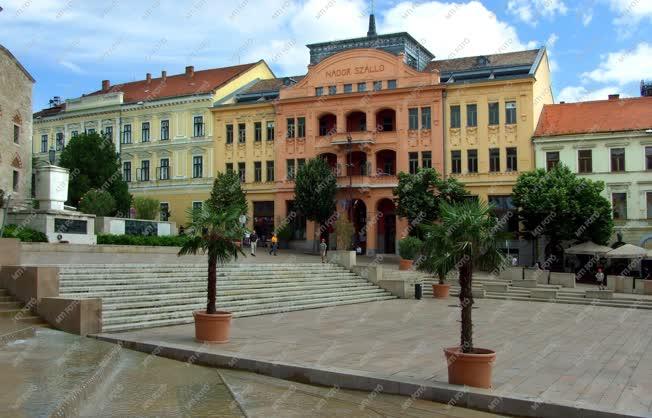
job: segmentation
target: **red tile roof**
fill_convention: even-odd
[[[542,112],[534,137],[575,134],[617,132],[652,129],[652,97],[640,97],[638,98],[618,99],[582,102],[545,105]]]
[[[124,92],[124,103],[130,103],[167,98],[209,93],[258,64],[259,62],[227,67],[196,71],[191,77],[185,73],[167,76],[164,82],[162,77],[156,78],[152,78],[149,82],[146,80],[142,80],[115,85],[110,87],[109,92]],[[107,93],[106,91],[99,90],[89,94],[93,95]]]

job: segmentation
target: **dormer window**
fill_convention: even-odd
[[[479,66],[488,66],[490,63],[488,57],[484,56],[478,56],[476,59],[476,65]]]

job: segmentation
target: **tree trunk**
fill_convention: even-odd
[[[439,284],[445,284],[446,275],[444,273],[440,272],[439,271],[438,276]]]
[[[470,353],[473,351],[472,328],[472,307],[473,303],[472,288],[472,262],[471,259],[464,261],[459,270],[460,293],[459,296],[461,307],[461,348],[463,353]]]
[[[216,285],[217,280],[216,273],[217,261],[216,257],[209,255],[208,266],[208,284],[207,295],[208,301],[206,311],[207,314],[216,314]]]

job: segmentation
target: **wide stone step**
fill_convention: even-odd
[[[102,275],[116,275],[139,276],[150,274],[163,274],[161,275],[196,273],[207,274],[207,268],[177,269],[161,269],[153,267],[149,269],[131,269],[127,268],[113,269],[85,269],[77,271],[70,271],[66,270],[60,271],[61,276],[70,277],[93,275],[91,276]],[[257,268],[247,269],[237,269],[231,270],[221,269],[217,269],[217,275],[256,275],[265,272],[282,275],[283,274],[294,274],[298,273],[303,274],[309,273],[316,274],[323,272],[348,272],[348,270],[340,268],[333,268],[287,267],[283,269],[269,269],[262,266]]]
[[[331,306],[372,302],[395,299],[395,296],[378,296],[347,301],[340,301],[316,304],[290,306],[264,310],[258,310],[254,309],[245,311],[234,312],[234,317],[244,317],[268,314],[274,314],[309,309],[321,308]],[[103,332],[127,331],[128,330],[155,327],[186,324],[194,322],[192,315],[183,314],[182,316],[171,318],[152,320],[134,321],[127,324],[103,325]]]
[[[62,277],[60,281],[61,286],[78,286],[125,283],[123,284],[138,283],[184,282],[197,281],[207,281],[207,275],[182,275],[160,276],[154,275],[125,277],[121,275],[119,276],[77,277]],[[276,282],[285,281],[298,281],[302,280],[309,281],[329,279],[333,280],[340,279],[348,279],[358,277],[352,273],[324,272],[320,274],[307,274],[285,275],[279,276],[264,274],[260,274],[256,276],[217,276],[218,282],[243,282],[272,281]]]
[[[66,273],[81,273],[89,271],[149,271],[153,270],[160,271],[184,271],[193,269],[207,271],[207,264],[130,264],[126,266],[119,264],[92,264],[90,265],[77,265],[73,266],[65,265],[59,266],[61,272]],[[218,271],[238,271],[267,269],[268,270],[300,269],[304,270],[311,269],[317,270],[336,269],[342,269],[342,267],[334,264],[310,263],[277,264],[271,263],[249,263],[247,264],[235,264],[221,265],[217,267]]]

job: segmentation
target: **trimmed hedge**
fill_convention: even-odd
[[[399,241],[399,253],[400,257],[406,260],[415,260],[419,254],[423,245],[422,241],[415,237],[409,236],[404,238]]]
[[[97,237],[97,244],[122,245],[149,246],[165,246],[180,247],[188,240],[188,236],[146,236],[99,234]]]
[[[48,242],[47,236],[43,233],[29,228],[23,227],[22,228],[17,225],[7,225],[4,227],[3,236],[5,238],[18,238],[22,242]]]

